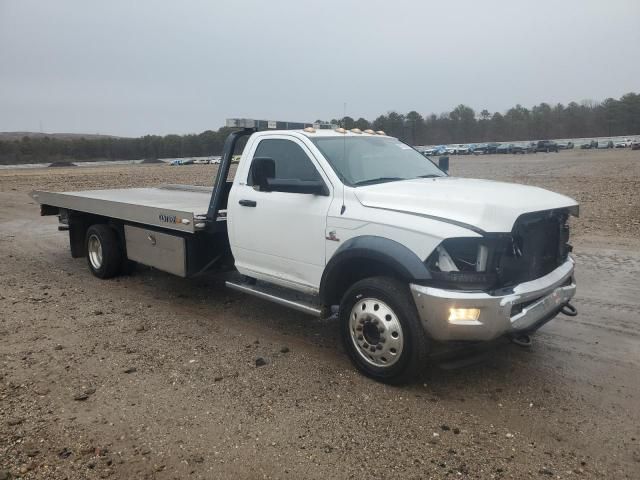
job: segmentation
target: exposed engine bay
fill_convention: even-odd
[[[569,228],[568,221],[571,213],[567,208],[524,214],[517,219],[511,232],[507,234],[491,233],[479,238],[454,238],[443,241],[434,251],[425,262],[432,276],[432,283],[448,288],[468,290],[497,290],[539,278],[551,272],[566,261],[568,255],[572,248],[569,243]]]

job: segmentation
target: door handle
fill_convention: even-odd
[[[257,202],[253,200],[249,200],[243,199],[239,201],[239,204],[242,206],[251,207],[255,207],[257,206]]]

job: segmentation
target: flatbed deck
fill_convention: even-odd
[[[202,186],[180,185],[162,185],[158,187],[96,190],[69,192],[54,192],[38,191],[32,192],[31,196],[41,204],[123,220],[140,224],[191,233],[204,228],[213,188]],[[220,211],[216,221],[224,221],[226,211]]]

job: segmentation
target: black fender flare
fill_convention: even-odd
[[[423,261],[415,253],[405,246],[393,240],[383,237],[366,235],[351,238],[338,248],[325,267],[321,280],[319,292],[321,301],[326,305],[335,304],[336,297],[343,292],[335,292],[336,286],[340,284],[340,279],[345,277],[350,263],[355,260],[365,260],[373,262],[389,270],[389,274],[397,277],[408,282],[416,282],[428,280],[432,277]]]

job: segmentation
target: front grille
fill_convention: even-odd
[[[509,286],[536,279],[548,274],[564,263],[571,248],[568,244],[569,230],[567,223],[568,213],[564,210],[554,210],[523,215],[518,218],[512,232],[511,244],[506,247],[499,261],[498,274],[501,287]]]

